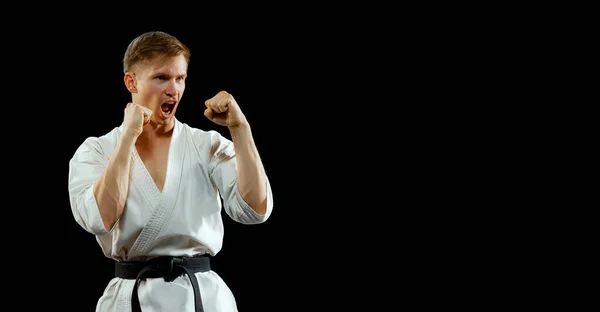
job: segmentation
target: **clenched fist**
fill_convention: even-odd
[[[215,123],[224,126],[231,127],[235,127],[246,123],[247,121],[237,103],[232,95],[225,91],[221,91],[213,97],[205,101],[206,108],[204,114],[206,117]]]
[[[124,127],[125,131],[129,131],[137,138],[143,131],[143,127],[147,125],[150,121],[150,116],[152,115],[152,111],[149,109],[140,105],[129,102],[126,107],[124,114]]]

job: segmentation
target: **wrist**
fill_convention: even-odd
[[[246,122],[242,123],[240,123],[235,126],[228,126],[228,128],[232,136],[239,135],[246,133],[250,131],[250,125]]]
[[[136,142],[138,135],[136,135],[134,131],[128,130],[124,131],[123,131],[122,135],[120,141],[121,139],[122,144],[128,145],[132,145]]]

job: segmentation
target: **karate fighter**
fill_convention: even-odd
[[[258,224],[267,221],[273,209],[272,191],[252,136],[251,128],[233,95],[223,90],[206,101],[204,115],[214,123],[228,127],[231,141],[215,131],[206,131],[192,127],[174,117],[184,92],[191,50],[167,32],[145,32],[130,42],[124,57],[124,84],[131,94],[131,102],[125,105],[123,123],[102,136],[86,138],[75,152],[69,163],[69,190],[71,209],[76,222],[95,237],[105,256],[115,260],[115,277],[109,282],[97,303],[96,311],[182,312],[187,311],[237,311],[236,301],[230,289],[217,273],[210,269],[210,258],[222,249],[223,233],[222,207],[233,220],[246,224]]]

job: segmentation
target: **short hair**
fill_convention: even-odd
[[[190,49],[174,36],[161,31],[150,31],[142,34],[132,40],[126,50],[123,60],[123,67],[124,73],[132,71],[134,66],[139,63],[153,60],[157,58],[166,56],[171,57],[182,55],[184,56],[187,63],[189,64],[191,53]]]

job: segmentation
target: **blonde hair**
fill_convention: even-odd
[[[153,60],[157,58],[166,56],[170,57],[182,55],[184,56],[187,63],[189,64],[191,53],[190,49],[175,37],[162,31],[149,31],[151,32],[146,32],[133,39],[127,47],[123,60],[123,67],[124,73],[132,71],[136,64]]]

